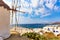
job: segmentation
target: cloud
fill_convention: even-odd
[[[30,14],[31,14],[32,10],[32,8],[27,8],[29,9],[22,7],[21,6],[20,11],[27,12]]]
[[[53,9],[54,5],[55,4],[57,0],[46,0],[46,4],[45,4],[48,8]]]
[[[45,20],[39,19],[32,19],[28,17],[20,16],[18,20],[18,24],[28,24],[26,23],[31,24],[32,24],[35,23],[33,24],[38,23],[46,23],[50,22]]]
[[[37,7],[38,3],[38,0],[33,0],[35,1],[31,0],[31,3],[28,2],[24,0],[21,0],[21,9],[19,9],[26,12],[30,12],[28,13],[31,14],[33,9],[31,9]]]
[[[39,4],[43,6],[44,2],[46,1],[44,0],[39,0]]]
[[[31,18],[22,16],[19,16],[18,20],[18,24],[22,24],[33,23],[33,20]]]
[[[57,6],[54,6],[54,4],[56,3],[57,0],[30,0],[31,2],[29,3],[28,0],[20,0],[20,2],[21,4],[20,5],[21,5],[20,11],[28,12],[28,14],[30,14],[31,15],[34,9],[36,15],[44,16],[45,17],[45,16],[49,16],[51,13],[50,13],[51,12],[50,10],[54,9],[54,10],[57,10],[58,8]],[[10,1],[4,0],[8,5],[11,6],[11,2]],[[49,9],[46,9],[46,7],[49,8]],[[37,9],[37,7],[41,7]],[[45,6],[47,6],[45,7]],[[33,9],[33,8],[35,8]],[[49,9],[51,9],[49,10]],[[49,13],[48,12],[49,12]],[[49,15],[48,14],[49,14]]]
[[[50,13],[46,13],[46,14],[41,15],[41,18],[51,15]]]
[[[38,6],[38,1],[40,0],[33,0],[35,1],[31,0],[31,4],[30,5],[35,8],[36,7]]]
[[[26,2],[28,1],[22,0],[21,1],[21,10],[29,13],[30,14],[32,14],[33,10],[34,10],[36,15],[39,15],[45,17],[45,16],[49,16],[51,14],[51,10],[54,9],[54,4],[55,4],[57,0],[33,0],[35,1],[31,0],[31,3]],[[41,7],[38,9],[36,9],[39,5]],[[45,8],[46,5],[47,8]],[[50,9],[47,9],[48,8]],[[33,9],[33,8],[34,8],[34,9]]]
[[[24,1],[24,0],[19,1],[21,2],[21,7],[28,8],[29,8],[29,3]]]
[[[32,11],[32,8],[31,8],[29,3],[23,0],[21,0],[21,6],[20,10],[25,12],[29,12],[30,15]]]
[[[40,15],[40,18],[45,17],[51,15],[51,10],[48,10],[44,7],[40,8],[39,10],[35,10],[35,14],[38,15]]]
[[[29,0],[20,0],[20,4],[19,5],[21,6],[20,11],[22,11],[27,12],[25,14],[21,13],[20,13],[18,21],[20,23],[18,24],[23,23],[40,23],[44,22],[42,23],[47,22],[48,24],[49,20],[47,18],[47,21],[41,18],[43,18],[51,15],[53,11],[56,11],[60,9],[60,7],[59,7],[55,5],[57,1],[58,0],[30,0],[30,3]],[[8,0],[3,0],[10,6],[11,6],[11,1],[10,3],[11,0],[6,1]],[[13,23],[15,23],[15,18],[13,18]],[[28,16],[26,17],[25,17],[27,14],[28,12]],[[35,18],[35,19],[34,20],[34,18]]]
[[[60,7],[56,6],[54,6],[54,10],[56,11],[59,11],[60,9]]]

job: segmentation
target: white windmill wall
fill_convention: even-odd
[[[9,10],[8,10],[2,6],[1,8],[0,6],[0,37],[7,38],[10,36],[10,30],[9,32],[10,29],[10,25],[9,27],[10,21],[10,15]]]

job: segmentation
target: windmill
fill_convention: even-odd
[[[20,5],[20,0],[12,0],[12,11],[11,9],[12,13],[11,16],[12,14],[12,18],[11,22],[13,23],[13,16],[15,13],[15,22],[16,26],[15,24],[15,31],[18,23],[19,16],[18,18],[17,16],[18,11],[20,13],[26,13],[24,11],[20,11],[21,6]]]

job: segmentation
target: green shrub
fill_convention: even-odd
[[[47,40],[45,37],[39,34],[35,33],[26,33],[21,36],[25,36],[32,39],[37,40]]]
[[[26,33],[21,36],[25,36],[31,39],[36,40],[60,40],[60,38],[56,37],[49,37],[47,36],[48,34],[46,36],[38,34],[39,33]],[[52,33],[48,33],[51,35],[48,36],[52,35]]]

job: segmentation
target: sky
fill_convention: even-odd
[[[60,0],[20,0],[20,4],[19,5],[21,6],[20,11],[24,11],[26,13],[21,13],[21,12],[16,15],[20,18],[18,18],[18,23],[21,24],[31,24],[35,23],[33,24],[38,23],[49,23],[56,22],[60,22]],[[6,2],[11,8],[11,0],[4,0],[5,4]],[[13,18],[13,24],[15,24],[15,18]]]

